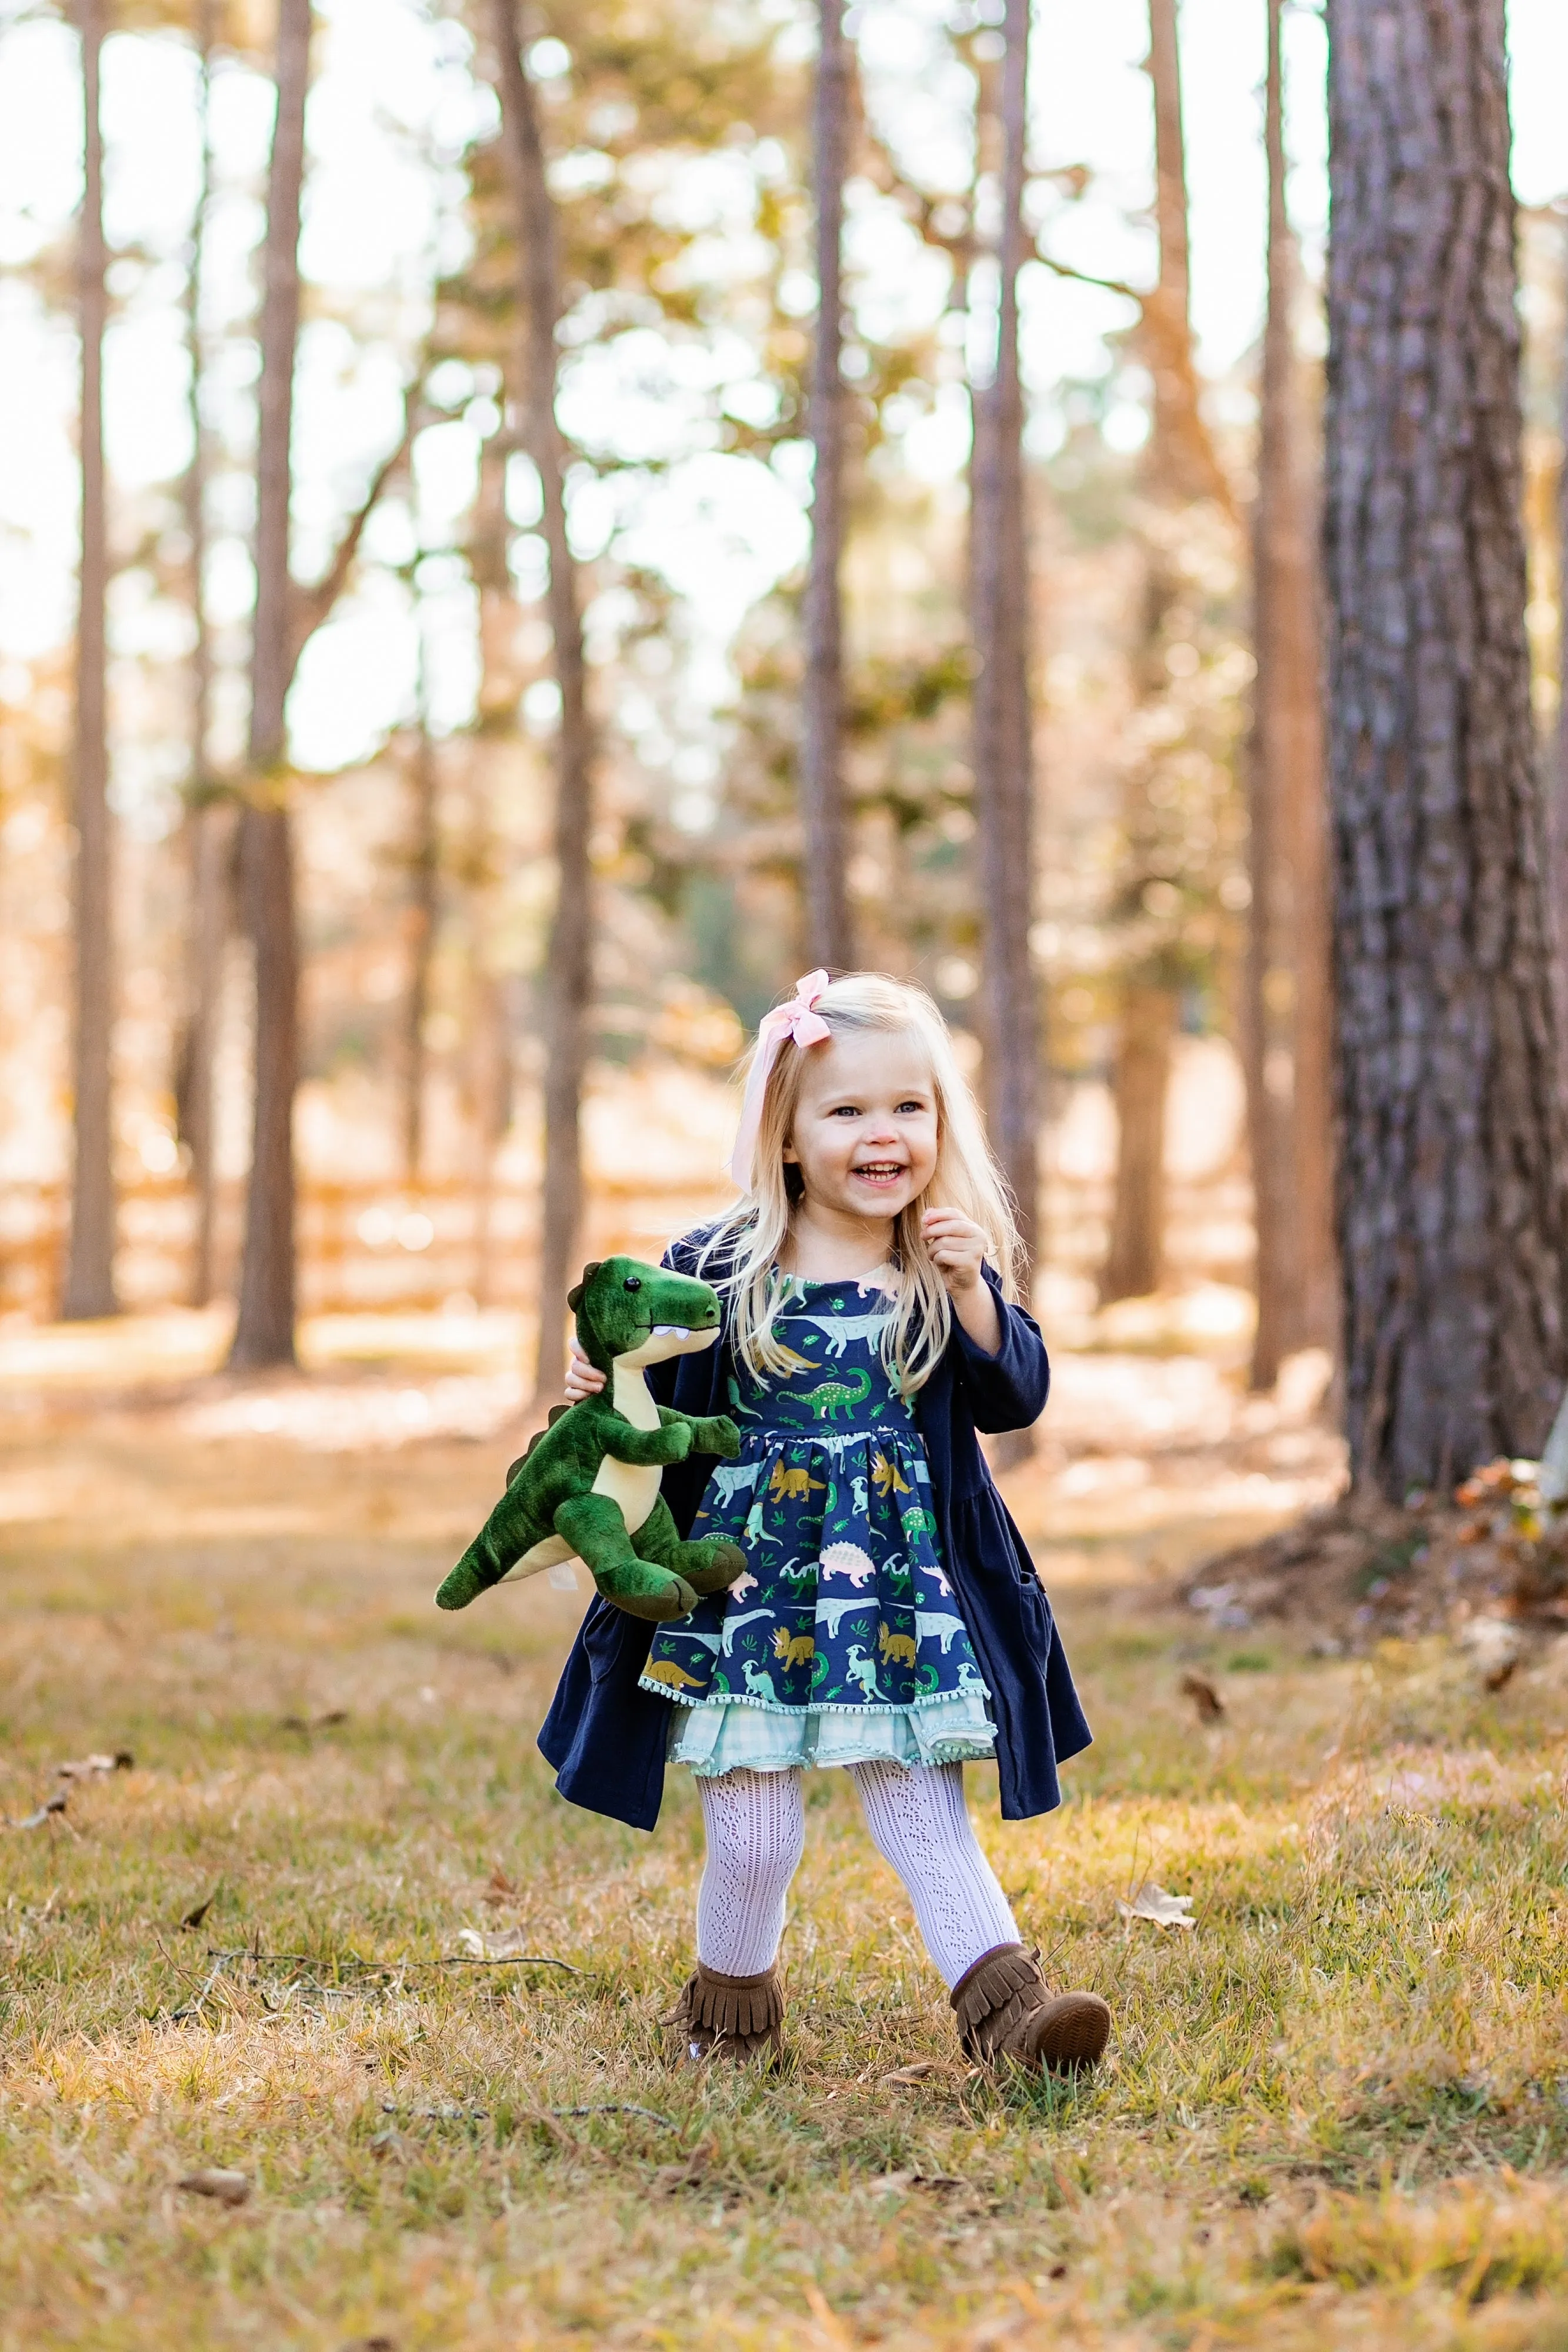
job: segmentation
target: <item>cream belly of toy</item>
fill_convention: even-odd
[[[643,1347],[615,1359],[612,1370],[612,1398],[616,1411],[634,1427],[650,1432],[660,1427],[658,1409],[647,1389],[643,1374],[647,1366],[674,1355],[699,1351],[716,1343],[718,1329],[692,1330],[681,1326],[655,1326]],[[653,1509],[661,1490],[662,1468],[622,1464],[606,1455],[601,1461],[591,1491],[607,1496],[620,1507],[629,1532],[634,1537]],[[551,1535],[531,1548],[501,1579],[502,1582],[520,1580],[578,1556],[563,1537]]]

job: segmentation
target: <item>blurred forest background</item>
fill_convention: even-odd
[[[181,1304],[236,1316],[235,1366],[290,1362],[301,1314],[523,1307],[538,1391],[560,1377],[556,1299],[588,1246],[648,1249],[722,1197],[733,1063],[759,1012],[810,961],[871,964],[922,979],[963,1034],[1035,1244],[1037,1300],[1056,1339],[1223,1337],[1261,1390],[1306,1350],[1324,1379],[1344,1318],[1333,1234],[1330,740],[1322,705],[1327,36],[1321,13],[1278,0],[1115,0],[1082,25],[1019,0],[80,0],[62,9],[6,4],[0,42],[0,1315],[28,1320]],[[1519,610],[1542,811],[1556,772],[1567,215],[1531,128],[1517,243],[1523,346]],[[1515,1420],[1384,1447],[1376,1368],[1360,1383],[1380,1475],[1465,1466]],[[1530,127],[1561,41],[1549,0],[1517,0],[1515,108]],[[1464,30],[1501,9],[1405,0],[1396,16]]]

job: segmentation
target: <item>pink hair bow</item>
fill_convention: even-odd
[[[832,1034],[826,1020],[812,1009],[831,983],[828,971],[819,969],[797,980],[794,1000],[768,1011],[759,1024],[757,1045],[747,1078],[737,1134],[728,1170],[733,1179],[743,1191],[750,1190],[754,1172],[753,1165],[768,1079],[787,1036],[800,1049],[825,1041]]]

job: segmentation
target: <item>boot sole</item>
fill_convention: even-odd
[[[1109,2040],[1112,2021],[1110,2008],[1100,1997],[1085,1993],[1070,1993],[1051,2000],[1040,2013],[1031,2040],[1037,2063],[1053,2073],[1075,2073],[1093,2067],[1103,2054]]]

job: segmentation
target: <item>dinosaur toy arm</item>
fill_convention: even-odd
[[[661,1404],[658,1408],[662,1425],[666,1428],[683,1421],[692,1433],[692,1452],[730,1459],[737,1458],[740,1449],[740,1434],[735,1423],[727,1416],[686,1416]]]
[[[656,1430],[640,1431],[617,1417],[602,1438],[604,1452],[615,1460],[634,1466],[660,1466],[685,1460],[693,1448],[692,1425],[684,1415],[673,1415]]]

